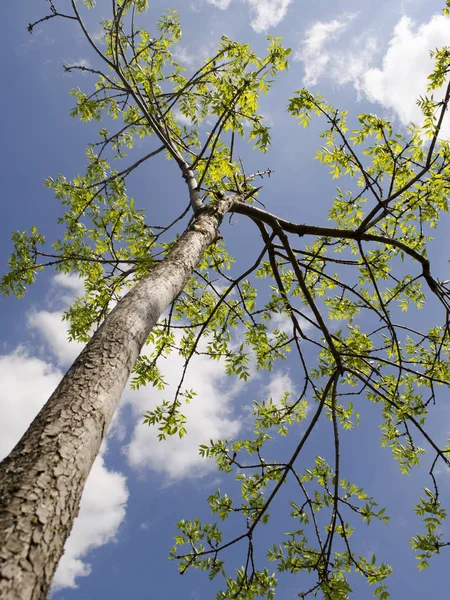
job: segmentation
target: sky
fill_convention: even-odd
[[[352,114],[369,111],[392,119],[399,131],[420,117],[415,101],[424,89],[431,66],[429,51],[449,42],[450,20],[441,16],[442,3],[434,0],[358,0],[319,1],[289,0],[155,0],[141,20],[149,30],[165,9],[178,9],[184,34],[176,50],[179,61],[192,69],[213,51],[221,35],[250,43],[257,52],[264,49],[267,35],[280,36],[292,50],[290,67],[262,103],[263,112],[272,129],[273,149],[265,156],[252,153],[245,157],[250,170],[272,169],[274,173],[259,196],[270,211],[298,222],[325,224],[336,186],[313,157],[320,144],[320,123],[305,131],[296,128],[284,109],[290,94],[305,86]],[[214,439],[239,437],[249,432],[248,408],[256,398],[280,398],[285,390],[295,393],[299,385],[295,362],[282,364],[266,376],[254,372],[249,384],[228,379],[220,364],[199,356],[185,383],[198,394],[186,410],[188,434],[183,440],[170,439],[160,444],[154,431],[141,423],[144,412],[168,394],[149,389],[127,390],[86,485],[79,513],[55,578],[52,596],[55,600],[118,600],[124,598],[166,600],[181,597],[191,600],[213,599],[217,586],[200,573],[178,576],[175,564],[166,560],[177,520],[207,515],[206,497],[220,487],[232,484],[216,471],[213,462],[199,458],[198,445]],[[67,91],[76,85],[88,85],[87,79],[64,73],[62,64],[90,64],[92,58],[79,32],[68,23],[44,22],[30,37],[25,26],[47,13],[44,0],[5,3],[1,24],[1,66],[3,89],[0,99],[2,122],[0,273],[7,271],[11,232],[37,225],[50,241],[60,233],[56,220],[62,210],[43,181],[62,172],[69,178],[84,170],[84,147],[95,137],[95,129],[68,116],[74,101]],[[45,272],[22,300],[2,297],[0,315],[0,457],[5,456],[16,443],[83,346],[68,342],[63,312],[84,289],[78,278]],[[349,476],[356,478],[388,508],[391,524],[360,529],[357,540],[364,553],[376,552],[395,567],[389,582],[393,599],[418,600],[431,593],[434,600],[448,597],[447,555],[436,557],[428,571],[419,574],[407,541],[418,529],[412,506],[426,481],[426,468],[408,477],[401,476],[388,451],[377,451],[379,433],[375,408],[367,407],[368,419],[344,440]],[[130,182],[131,193],[151,220],[173,216],[188,196],[172,164],[157,159]],[[258,252],[242,218],[224,225],[232,253],[250,264]],[[448,278],[449,239],[442,230],[431,249],[437,275]],[[432,427],[437,436],[450,437],[450,411],[445,393],[432,418]],[[295,598],[302,583],[294,576],[281,576],[278,598]],[[165,372],[171,390],[176,387],[183,364],[178,356],[168,357]],[[318,441],[306,451],[305,464],[330,444],[325,425]],[[109,4],[100,0],[96,12],[86,17],[94,36]],[[354,598],[370,598],[372,592],[361,580],[354,580]],[[444,498],[450,501],[450,476],[444,473],[440,478]],[[285,527],[282,509],[273,526]],[[450,119],[444,124],[443,137],[450,137]]]

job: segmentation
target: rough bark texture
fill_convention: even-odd
[[[151,330],[164,310],[181,291],[206,249],[216,238],[221,219],[235,201],[230,197],[199,213],[192,227],[184,233],[165,260],[160,263],[123,298],[109,315],[71,367],[51,397],[12,452],[0,465],[0,600],[45,600],[54,573],[76,516],[85,482],[137,357]]]

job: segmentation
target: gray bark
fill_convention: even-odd
[[[54,573],[76,516],[85,482],[134,364],[150,332],[165,309],[182,290],[207,247],[215,241],[222,217],[237,199],[221,199],[213,208],[207,208],[198,213],[192,227],[185,232],[162,262],[157,264],[115,307],[78,357],[46,404],[12,452],[0,465],[0,599],[5,600],[45,600]]]

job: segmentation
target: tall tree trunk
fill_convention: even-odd
[[[166,258],[152,269],[115,307],[70,368],[53,394],[12,452],[0,465],[0,598],[6,600],[45,600],[52,578],[78,510],[84,485],[134,364],[150,332],[165,309],[182,290],[208,246],[215,241],[222,218],[236,200],[230,197],[221,200],[211,208],[204,209],[197,216],[193,224],[175,244]]]

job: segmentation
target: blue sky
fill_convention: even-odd
[[[284,110],[291,93],[305,85],[324,94],[331,103],[352,113],[376,112],[393,119],[400,131],[409,121],[420,119],[414,100],[423,91],[431,66],[427,51],[449,42],[450,20],[441,17],[441,2],[433,0],[378,1],[228,0],[154,1],[142,21],[150,30],[160,14],[169,8],[179,10],[184,35],[177,49],[179,60],[191,69],[212,52],[222,33],[240,41],[249,41],[257,52],[264,50],[267,34],[281,36],[293,50],[289,72],[282,74],[262,106],[268,122],[272,125],[273,149],[267,156],[249,153],[245,158],[249,171],[270,168],[275,171],[260,197],[269,210],[294,221],[325,224],[336,186],[313,157],[320,144],[320,123],[314,123],[308,131],[298,129]],[[143,412],[164,396],[152,390],[127,391],[106,443],[88,481],[80,512],[57,575],[54,598],[58,600],[118,600],[127,597],[167,600],[179,597],[195,600],[212,598],[217,586],[201,574],[177,575],[176,566],[166,559],[177,520],[198,515],[207,518],[206,497],[217,488],[233,484],[217,474],[212,463],[199,459],[197,445],[212,438],[243,436],[249,423],[244,417],[253,399],[279,396],[286,390],[295,392],[299,384],[295,362],[282,363],[271,375],[255,375],[248,385],[228,380],[219,364],[200,357],[186,384],[199,394],[186,411],[189,435],[183,440],[157,441],[155,432],[140,424]],[[88,78],[65,74],[61,65],[93,60],[78,30],[60,21],[40,25],[30,37],[25,25],[45,14],[46,3],[42,0],[6,3],[1,24],[3,92],[0,98],[3,137],[1,168],[2,213],[0,242],[1,272],[6,271],[11,231],[37,225],[50,241],[59,234],[55,221],[62,209],[43,183],[46,177],[62,173],[69,178],[84,170],[84,148],[95,136],[96,126],[81,124],[68,116],[74,100],[67,93],[72,86],[89,87]],[[69,344],[61,313],[82,290],[78,279],[45,273],[22,300],[2,298],[0,315],[0,455],[7,454],[52,391],[81,348],[75,343]],[[342,437],[347,475],[374,494],[392,517],[389,526],[362,527],[356,535],[361,554],[374,552],[395,567],[390,586],[393,599],[421,600],[427,593],[437,600],[448,597],[447,554],[436,558],[427,572],[419,574],[407,542],[419,525],[412,512],[414,501],[427,481],[425,466],[409,477],[401,476],[388,451],[377,449],[379,434],[376,408],[365,406],[366,417],[362,426]],[[129,190],[152,222],[175,215],[188,197],[174,165],[159,157],[130,180]],[[223,226],[231,251],[246,267],[258,254],[257,239],[242,216]],[[436,275],[448,278],[448,237],[443,226],[432,248]],[[450,410],[444,392],[430,424],[438,438],[450,437]],[[307,467],[316,453],[326,454],[331,435],[325,423],[302,459]],[[288,529],[281,500],[278,514],[260,538],[262,550],[276,540],[276,531]],[[301,584],[299,577],[280,577],[279,598],[295,598]],[[174,355],[167,360],[166,373],[173,390],[183,363]],[[106,14],[109,4],[106,0],[86,19],[94,36],[99,30],[97,20]],[[370,598],[372,593],[362,580],[354,579],[355,598]],[[441,474],[442,495],[450,502],[450,477]],[[275,449],[282,454],[295,440],[290,436]],[[450,123],[446,123],[443,136],[450,137]]]

